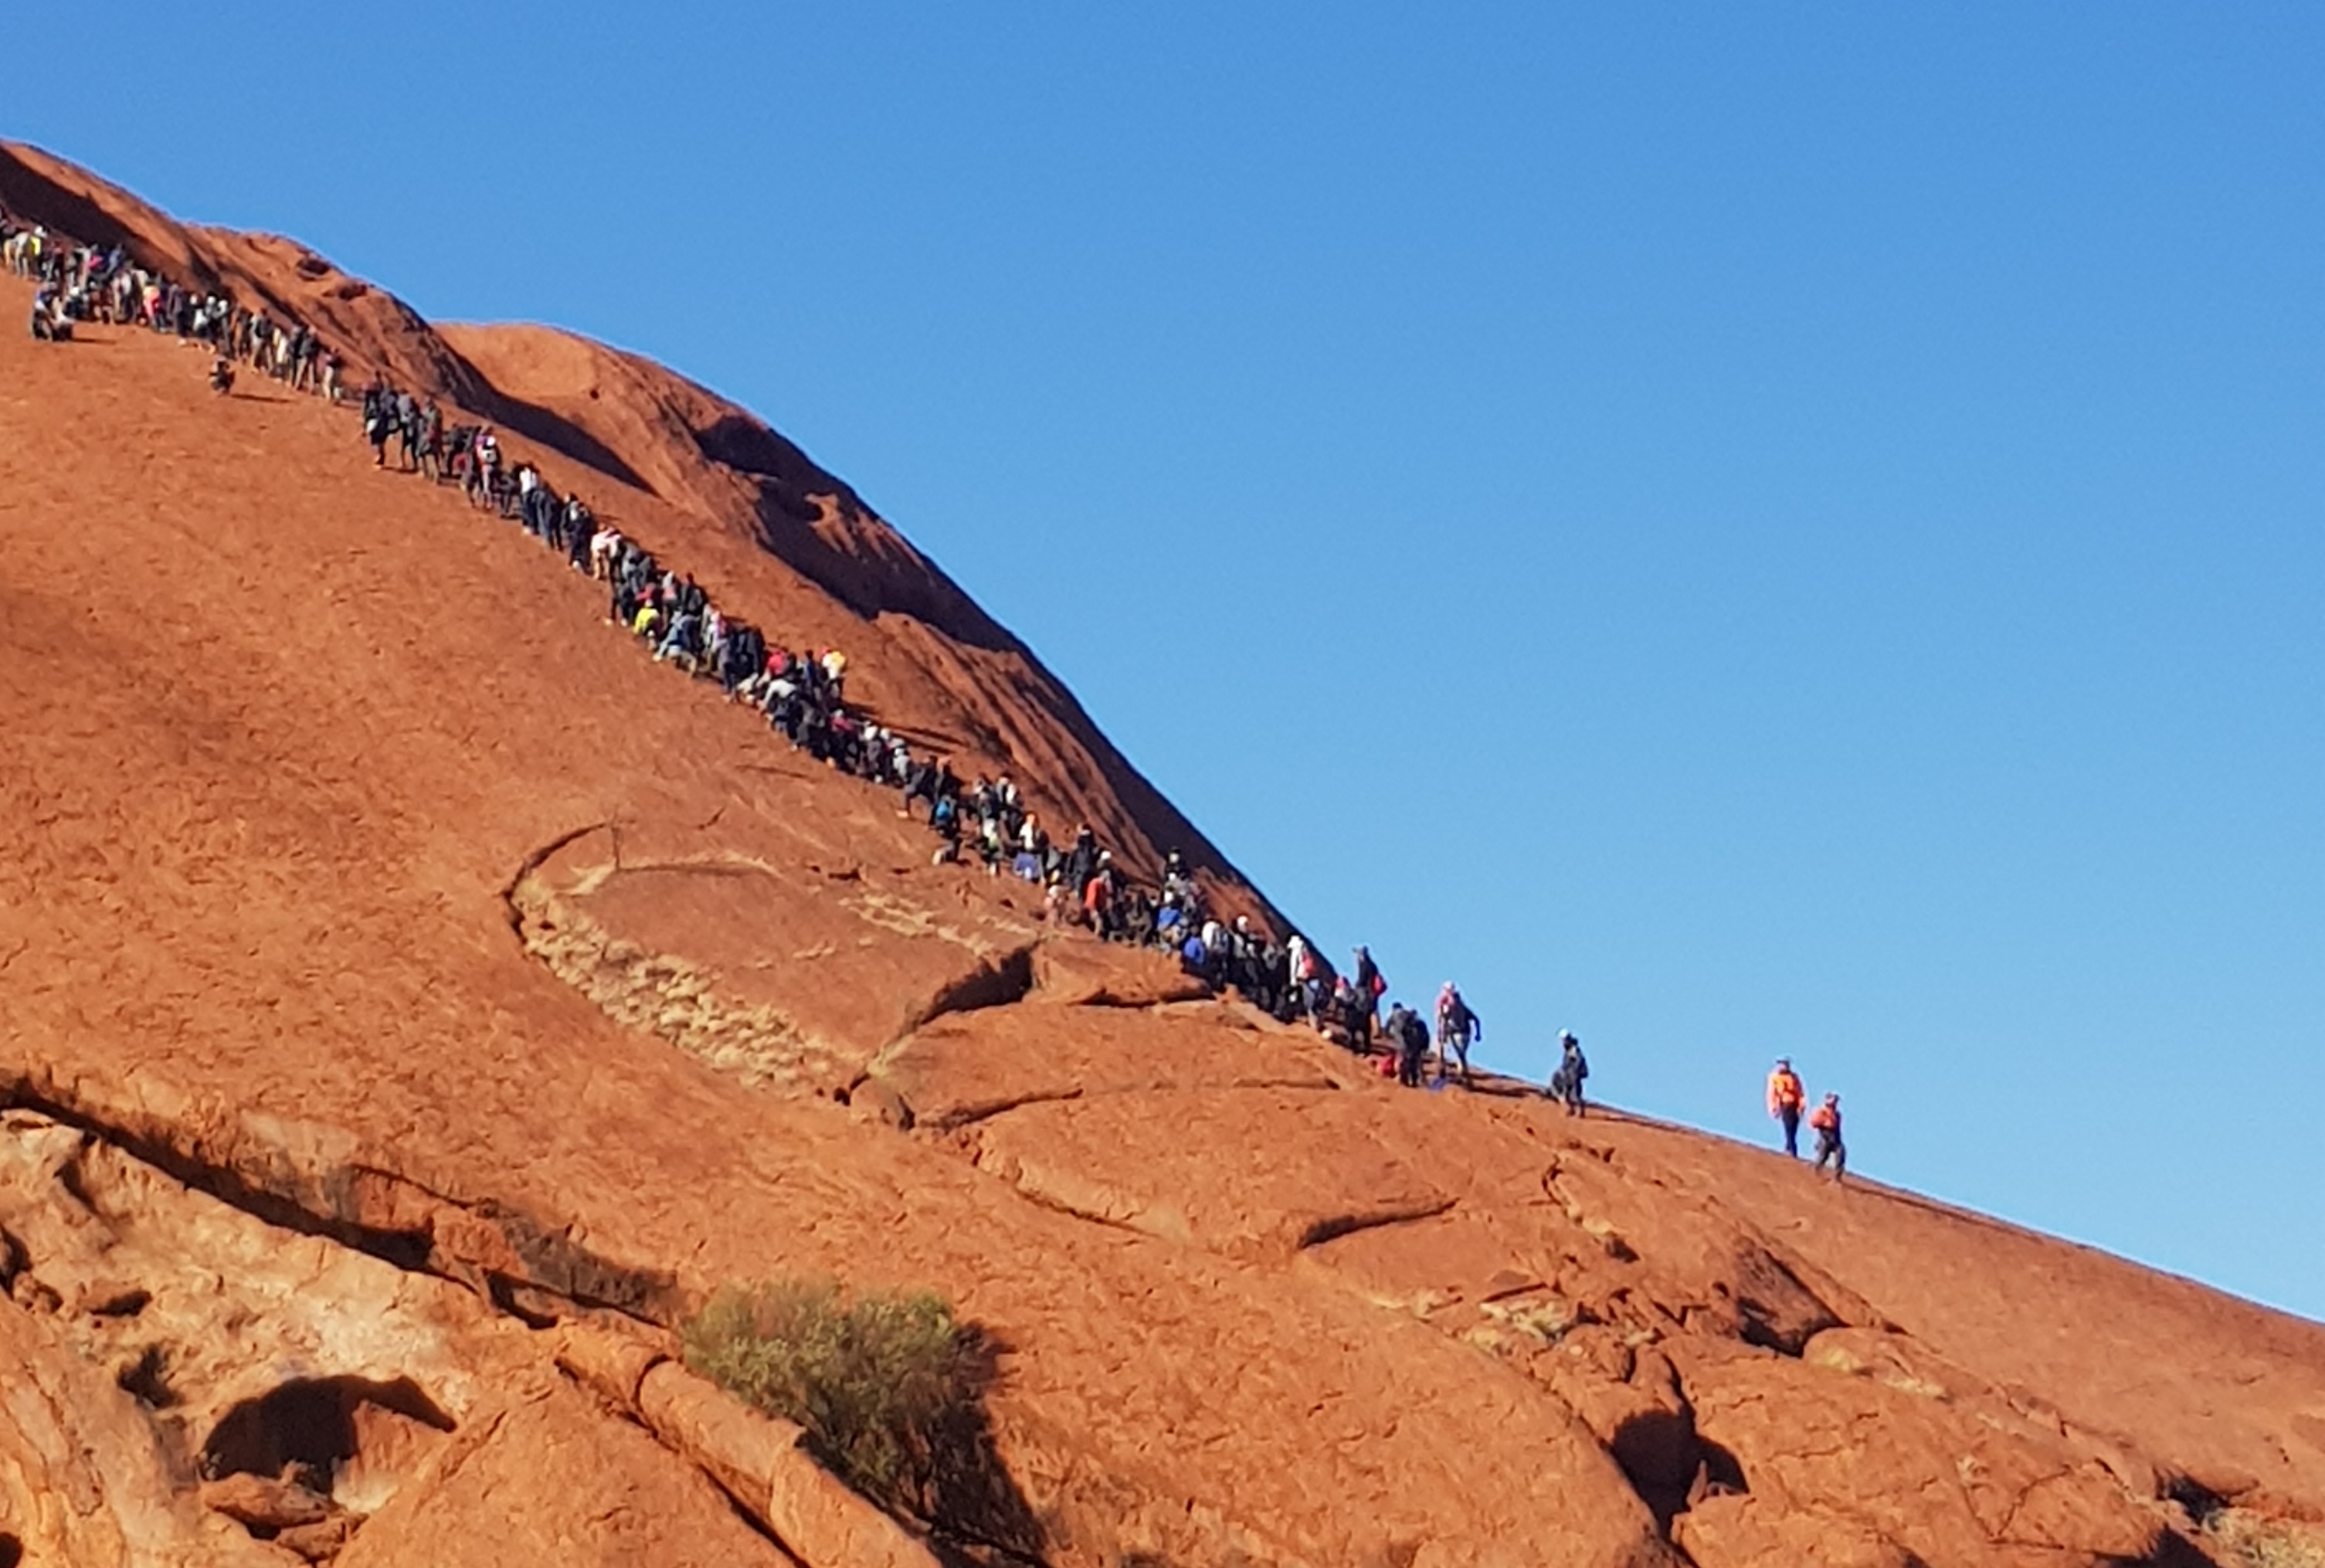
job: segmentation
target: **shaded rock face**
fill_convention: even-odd
[[[1441,1565],[2186,1563],[2325,1516],[2325,1330],[1870,1184],[1836,1191],[1783,1158],[1612,1114],[1573,1123],[1509,1084],[1421,1095],[1140,955],[1057,930],[1017,885],[942,866],[888,799],[809,764],[604,625],[597,591],[442,491],[369,470],[343,413],[277,393],[214,399],[187,353],[149,335],[95,328],[61,350],[0,333],[0,1564],[1033,1562],[1058,1564]],[[910,565],[798,454],[653,366],[544,333],[437,333],[283,244],[186,229],[72,172],[12,151],[0,160],[0,199],[116,225],[173,264],[253,281],[410,379],[555,414],[658,549],[707,562],[734,607],[798,641],[845,642],[874,704],[948,736],[983,724],[1025,778],[1155,840],[1153,821],[990,634],[935,596],[915,611],[863,608]],[[743,1410],[673,1363],[671,1330],[718,1283],[788,1273],[943,1291],[996,1357],[984,1467],[910,1521],[875,1514],[812,1465],[790,1429]],[[841,588],[765,553],[769,496],[868,576]]]

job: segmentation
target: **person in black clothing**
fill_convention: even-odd
[[[399,467],[405,471],[417,471],[420,440],[420,411],[412,394],[407,391],[396,394],[391,413],[394,431],[399,444]]]
[[[1092,830],[1086,823],[1079,826],[1075,840],[1065,858],[1061,880],[1070,898],[1079,903],[1097,867],[1098,851]]]
[[[568,561],[576,571],[589,572],[589,549],[596,529],[594,515],[577,494],[566,500],[564,510]]]
[[[1431,1030],[1422,1016],[1399,1003],[1391,1011],[1387,1026],[1390,1041],[1398,1052],[1398,1081],[1405,1088],[1422,1087],[1423,1066],[1431,1044]]]
[[[1360,946],[1356,951],[1356,962],[1348,983],[1348,998],[1344,1007],[1349,1050],[1361,1054],[1370,1053],[1378,995],[1383,988],[1379,973],[1366,948]]]
[[[1579,1117],[1586,1114],[1582,1087],[1589,1075],[1589,1067],[1576,1036],[1570,1032],[1561,1031],[1561,1059],[1550,1081],[1551,1096],[1560,1100],[1568,1115]]]
[[[1352,973],[1352,983],[1357,995],[1367,1009],[1376,1009],[1379,998],[1386,990],[1385,982],[1366,946],[1359,945],[1355,951],[1355,961]]]
[[[365,389],[362,406],[363,432],[375,453],[375,467],[384,468],[386,442],[389,437],[393,415],[392,394],[383,382],[376,379]]]
[[[939,804],[958,796],[959,784],[950,767],[949,756],[916,765],[907,783],[904,796],[904,807],[908,814],[916,802],[924,801],[928,803],[931,823],[935,825]],[[813,668],[812,663],[808,661],[807,667]]]

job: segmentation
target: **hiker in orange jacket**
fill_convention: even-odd
[[[1847,1154],[1841,1133],[1842,1122],[1839,1095],[1828,1092],[1820,1104],[1810,1116],[1810,1126],[1817,1134],[1816,1167],[1820,1174],[1829,1160],[1832,1163],[1835,1183],[1845,1180]]]
[[[1767,1086],[1767,1101],[1770,1115],[1782,1124],[1786,1154],[1798,1158],[1797,1137],[1805,1101],[1805,1091],[1802,1081],[1792,1069],[1789,1058],[1780,1058],[1769,1077]]]

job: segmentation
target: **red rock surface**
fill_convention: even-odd
[[[73,1563],[838,1563],[864,1555],[1113,1564],[1996,1564],[2239,1562],[2241,1532],[2325,1518],[2325,1330],[2106,1257],[1865,1183],[1837,1191],[1782,1157],[1615,1114],[1573,1122],[1509,1086],[1412,1095],[1307,1034],[1190,991],[1165,964],[1053,929],[1014,886],[942,866],[887,797],[810,765],[603,624],[599,596],[512,528],[364,460],[347,413],[260,385],[215,399],[194,354],[147,334],[98,328],[58,348],[0,334],[0,1560]],[[302,311],[357,354],[463,400],[773,633],[840,646],[882,714],[1009,765],[1051,810],[1088,816],[1138,858],[1195,839],[1117,760],[1052,680],[838,483],[738,411],[653,366],[539,329],[436,330],[286,244],[186,228],[73,170],[0,150],[0,203]],[[901,1532],[868,1520],[757,1424],[660,1369],[687,1304],[720,1282],[795,1272],[941,1290],[1000,1350],[986,1471]]]

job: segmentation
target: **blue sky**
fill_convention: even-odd
[[[647,352],[752,405],[842,474],[1046,657],[1136,761],[1331,950],[1367,939],[1404,995],[1458,976],[1484,1015],[1494,1061],[1539,1076],[1561,1025],[1582,1035],[1607,1099],[1713,1129],[1765,1138],[1759,1081],[1778,1051],[1846,1099],[1863,1170],[2319,1316],[2325,1306],[2325,13],[2313,6],[1283,7],[461,6],[220,8],[210,23],[235,81],[193,69],[171,28],[109,33],[101,70],[13,76],[0,129],[69,154],[186,217],[291,232],[442,319],[543,319]]]

